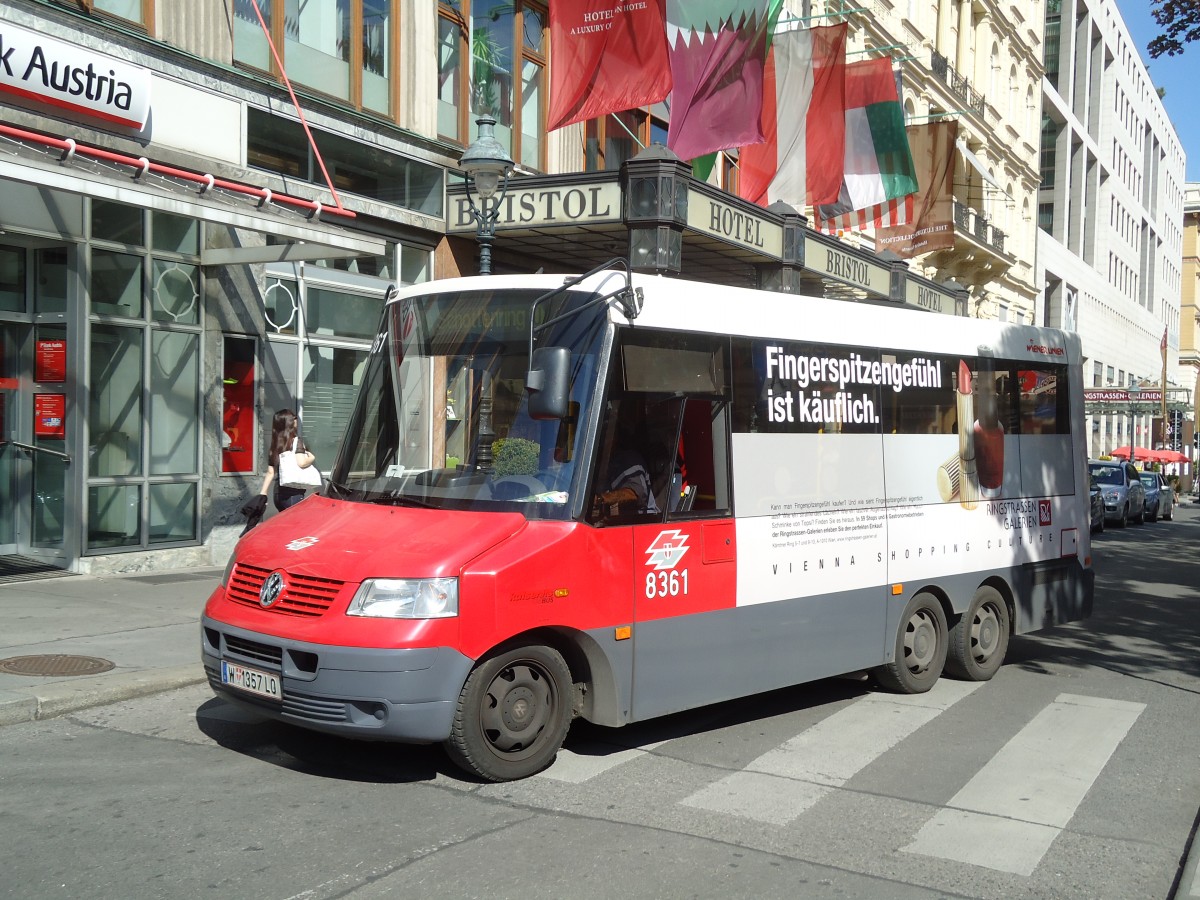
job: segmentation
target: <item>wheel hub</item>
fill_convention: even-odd
[[[505,696],[503,707],[503,714],[504,722],[508,729],[515,732],[523,730],[528,727],[532,719],[532,714],[536,706],[536,698],[528,688],[522,686],[514,689]]]
[[[986,607],[980,609],[973,624],[972,631],[972,641],[975,658],[980,661],[986,660],[994,651],[997,645],[999,636],[999,627],[997,617],[994,610]]]
[[[910,622],[905,638],[907,661],[910,670],[917,673],[924,671],[932,663],[937,647],[937,635],[935,625],[923,611],[915,615]]]

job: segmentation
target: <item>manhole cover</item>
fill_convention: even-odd
[[[31,676],[70,676],[93,675],[113,669],[116,665],[108,660],[95,657],[56,654],[13,657],[0,660],[0,673]]]

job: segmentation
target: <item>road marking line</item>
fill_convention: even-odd
[[[1028,876],[1034,871],[1056,837],[1069,822],[1088,791],[1144,709],[1145,704],[1062,693],[1019,732],[923,827],[905,851]]]
[[[746,765],[744,771],[733,773],[683,799],[681,804],[777,825],[786,825],[925,724],[983,685],[976,683],[940,680],[929,693],[914,695],[868,694]]]
[[[551,767],[539,773],[538,777],[568,783],[583,783],[610,769],[642,756],[668,741],[660,741],[631,748],[614,751],[610,744],[580,742],[577,746],[583,753],[561,748]]]

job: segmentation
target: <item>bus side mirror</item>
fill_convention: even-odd
[[[533,351],[526,379],[526,391],[528,395],[528,412],[531,418],[537,420],[562,419],[568,412],[570,350],[565,347],[543,347]]]

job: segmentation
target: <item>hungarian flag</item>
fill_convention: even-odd
[[[635,3],[615,3],[610,0],[558,0],[549,6],[551,46],[554,58],[551,70],[548,129],[553,130],[570,124],[662,101],[671,90],[671,73],[666,33],[665,0],[647,0]]]
[[[888,250],[905,259],[936,250],[953,248],[955,241],[953,215],[953,193],[958,125],[954,120],[910,126],[906,129],[910,148],[916,166],[921,187],[913,196],[914,213],[906,225],[877,228],[875,236],[875,251]]]
[[[821,230],[906,224],[912,214],[912,195],[919,188],[905,130],[903,113],[890,58],[885,57],[845,65],[846,95],[844,173],[837,203],[816,207],[815,226]]]
[[[845,137],[844,76],[847,23],[835,25],[788,31],[774,36],[765,67],[761,124],[766,141],[740,149],[739,193],[742,197],[763,206],[781,200],[801,211],[806,205],[835,203],[841,184]]]
[[[764,68],[769,36],[783,0],[666,0],[667,32],[673,86],[667,144],[681,159],[690,160],[718,150],[762,142],[763,138],[759,123],[762,106]]]

